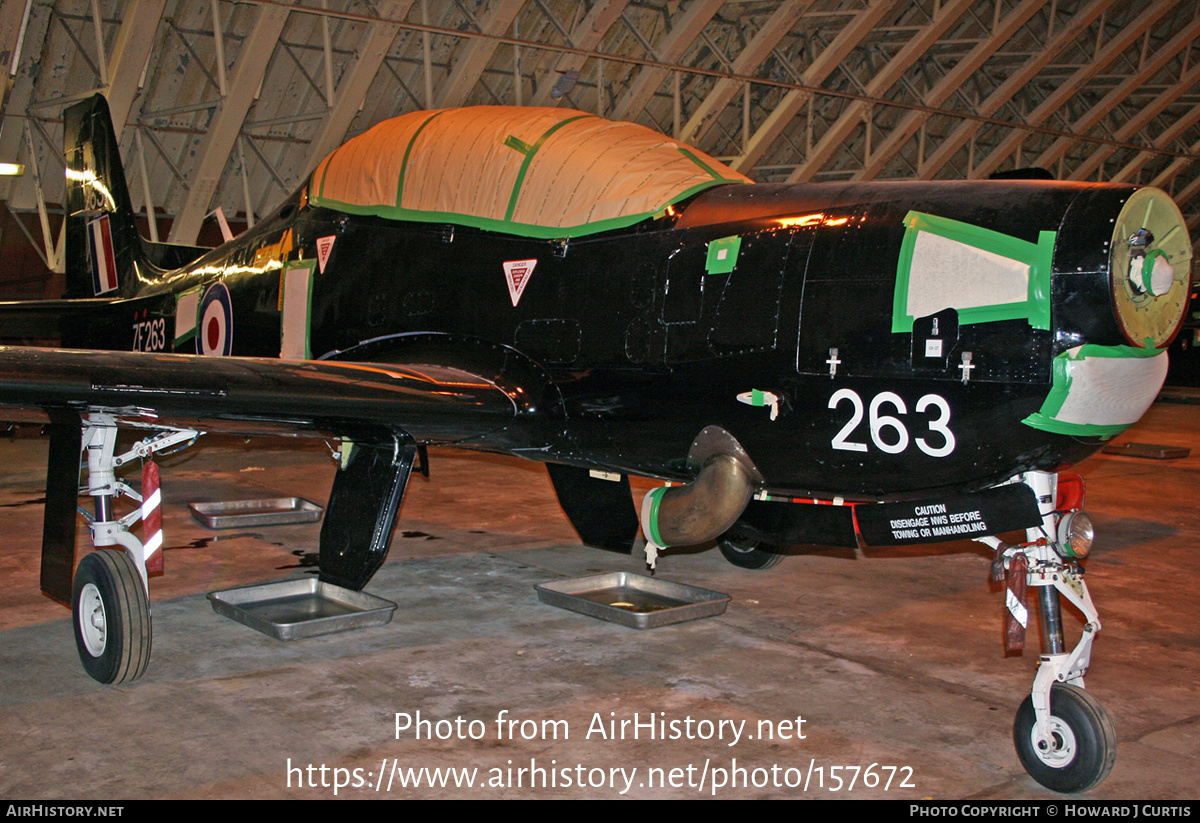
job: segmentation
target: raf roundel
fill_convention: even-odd
[[[197,354],[229,356],[232,350],[232,311],[230,295],[224,283],[217,282],[207,287],[200,304],[197,337]]]

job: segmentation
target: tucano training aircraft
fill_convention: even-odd
[[[700,152],[642,127],[564,109],[483,107],[412,113],[381,123],[334,151],[278,210],[232,241],[210,251],[148,243],[137,232],[107,106],[99,95],[65,112],[67,285],[64,300],[0,304],[4,337],[57,337],[63,349],[0,348],[0,418],[49,420],[51,433],[41,587],[73,608],[77,646],[86,671],[100,682],[130,681],[144,673],[152,643],[146,577],[160,559],[161,533],[153,527],[157,469],[147,461],[140,494],[116,474],[123,464],[189,443],[202,431],[312,435],[341,439],[340,461],[320,536],[320,579],[361,590],[385,558],[406,480],[430,443],[505,453],[545,462],[562,507],[586,544],[630,553],[641,530],[651,565],[659,549],[715,541],[729,561],[747,568],[767,568],[781,556],[771,546],[812,542],[853,547],[975,538],[995,550],[994,574],[1006,579],[1011,643],[1024,642],[1026,586],[1036,589],[1044,649],[1036,679],[1016,718],[1013,737],[1024,767],[1042,784],[1060,791],[1081,791],[1103,780],[1115,760],[1115,733],[1103,708],[1082,687],[1099,621],[1078,564],[1093,539],[1079,479],[1057,474],[1136,421],[1154,399],[1166,374],[1166,351],[1186,311],[1192,246],[1178,208],[1159,189],[1032,180],[757,185]],[[94,546],[73,569],[81,452],[85,454]],[[1087,623],[1073,648],[1063,640],[1061,597],[1082,611]],[[628,475],[670,480],[634,506]],[[132,451],[116,454],[114,434],[124,426],[148,432]],[[146,501],[121,519],[112,503],[122,494]],[[1025,539],[1010,546],[996,536],[1015,531]]]

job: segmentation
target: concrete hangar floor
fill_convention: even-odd
[[[543,467],[520,462],[434,450],[429,480],[413,475],[390,556],[366,590],[400,604],[390,625],[283,643],[212,612],[205,592],[314,572],[318,524],[210,531],[189,517],[188,502],[299,495],[323,504],[334,470],[324,444],[206,439],[204,444],[163,460],[167,574],[151,580],[155,646],[148,673],[134,683],[108,688],[89,679],[77,660],[68,611],[40,595],[37,579],[46,438],[0,437],[0,528],[6,536],[0,556],[0,797],[33,799],[477,797],[496,798],[1055,798],[1024,773],[1012,746],[1012,717],[1031,684],[1039,650],[1035,631],[1023,655],[1006,657],[1002,646],[1001,592],[988,582],[989,558],[974,542],[861,553],[805,548],[765,573],[736,569],[714,550],[661,560],[660,577],[732,594],[724,616],[639,632],[538,603],[534,584],[612,570],[643,571],[641,560],[582,547],[559,509]],[[1087,684],[1113,717],[1119,740],[1116,767],[1088,799],[1195,799],[1200,771],[1200,590],[1193,584],[1200,567],[1200,405],[1161,401],[1119,441],[1190,447],[1186,459],[1158,460],[1101,454],[1081,465],[1098,534],[1087,579],[1103,620]]]

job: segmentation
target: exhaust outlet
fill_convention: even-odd
[[[696,479],[686,485],[653,489],[644,497],[641,513],[641,523],[647,540],[659,547],[696,545],[716,538],[727,531],[739,518],[763,479],[744,450],[730,434],[719,427],[708,427],[696,438],[689,452],[688,464],[699,469]]]

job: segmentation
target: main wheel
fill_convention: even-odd
[[[1067,793],[1082,792],[1100,783],[1113,767],[1116,755],[1116,735],[1110,718],[1098,701],[1081,688],[1064,684],[1054,684],[1050,696],[1050,741],[1038,743],[1036,731],[1036,722],[1032,696],[1026,697],[1017,712],[1014,724],[1014,740],[1018,755],[1026,771],[1040,784],[1055,791]]]
[[[152,637],[149,600],[134,561],[122,550],[99,550],[86,555],[76,570],[73,587],[73,623],[78,653],[85,671],[95,680],[108,684],[128,682],[136,679],[144,673],[150,657]]]
[[[756,570],[770,569],[782,560],[783,555],[771,550],[746,528],[736,524],[716,541],[720,552],[730,563],[741,568]]]

